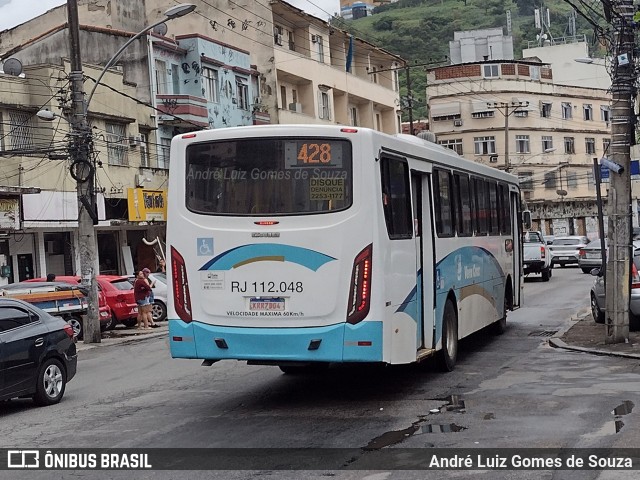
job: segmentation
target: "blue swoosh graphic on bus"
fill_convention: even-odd
[[[252,244],[240,246],[222,253],[203,265],[199,270],[203,271],[210,270],[229,270],[243,266],[252,263],[262,261],[283,261],[295,263],[315,271],[325,264],[336,259],[332,257],[310,249],[289,245],[264,243],[266,244]]]

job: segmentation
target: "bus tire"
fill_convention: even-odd
[[[444,308],[442,324],[442,349],[438,352],[437,359],[437,364],[440,370],[446,372],[452,371],[455,367],[457,357],[458,343],[458,328],[456,310],[452,301],[448,298]]]
[[[502,335],[506,331],[507,325],[507,312],[511,307],[511,290],[509,285],[505,291],[503,304],[503,308],[501,318],[492,324],[492,330],[495,335]]]

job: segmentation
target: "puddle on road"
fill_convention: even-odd
[[[620,417],[625,415],[631,413],[635,405],[632,401],[624,401],[621,405],[617,406],[612,412],[615,417],[614,422],[615,429],[615,433],[619,433],[624,426],[624,422],[622,421]]]
[[[460,395],[451,395],[443,398],[436,398],[432,400],[436,401],[440,401],[447,402],[447,405],[444,406],[446,411],[465,412],[465,403],[462,399]]]
[[[425,415],[419,416],[418,420],[409,427],[401,430],[387,432],[371,440],[362,450],[376,450],[393,445],[397,444],[414,435],[437,433],[446,433],[459,432],[468,428],[453,423],[445,424],[426,424],[428,418],[433,418],[433,414],[438,414],[432,411],[429,415]],[[465,403],[459,395],[450,395],[449,397],[432,399],[434,401],[447,402],[438,410],[441,412],[465,412]],[[439,409],[433,409],[434,411]]]
[[[624,401],[621,405],[617,406],[612,412],[612,414],[616,416],[620,416],[625,415],[631,413],[635,405],[632,401]]]

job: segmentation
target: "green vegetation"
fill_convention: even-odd
[[[404,58],[411,64],[431,63],[435,66],[448,63],[449,42],[453,40],[454,32],[500,27],[506,35],[507,11],[511,12],[512,31],[515,58],[521,58],[523,48],[527,48],[527,42],[535,42],[539,31],[534,24],[534,9],[540,6],[540,0],[401,0],[397,2],[376,8],[373,16],[351,21],[334,18],[333,24]],[[552,36],[556,39],[567,35],[568,20],[572,7],[563,0],[546,0],[545,5],[550,11]],[[413,116],[415,120],[426,117],[425,97],[426,75],[424,68],[414,67],[411,72],[414,107]],[[578,14],[576,24],[577,34],[586,34],[588,42],[592,42],[593,27]],[[405,75],[401,75],[402,82],[401,95],[406,95]],[[406,110],[402,120],[408,120]]]

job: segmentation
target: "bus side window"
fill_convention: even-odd
[[[476,227],[476,234],[481,235],[486,235],[488,232],[488,202],[486,189],[484,180],[479,178],[473,178],[474,190],[474,198],[476,219],[475,223]]]
[[[454,217],[454,208],[453,201],[451,172],[438,169],[434,169],[434,205],[436,232],[440,237],[449,237],[454,236],[455,232]]]
[[[456,206],[456,229],[459,236],[470,236],[473,234],[472,223],[472,207],[470,185],[468,174],[456,173],[454,175],[455,184]]]
[[[490,222],[489,231],[490,235],[498,235],[500,231],[499,218],[498,198],[497,193],[497,184],[493,182],[485,182],[489,193],[490,216],[489,214]]]
[[[409,169],[406,160],[402,159],[383,157],[381,160],[382,203],[388,234],[390,239],[397,239],[412,238],[413,232],[413,221],[411,211],[411,199],[409,187]]]
[[[511,234],[511,206],[509,200],[509,192],[507,184],[499,184],[500,216],[501,214],[501,232],[506,235]]]

